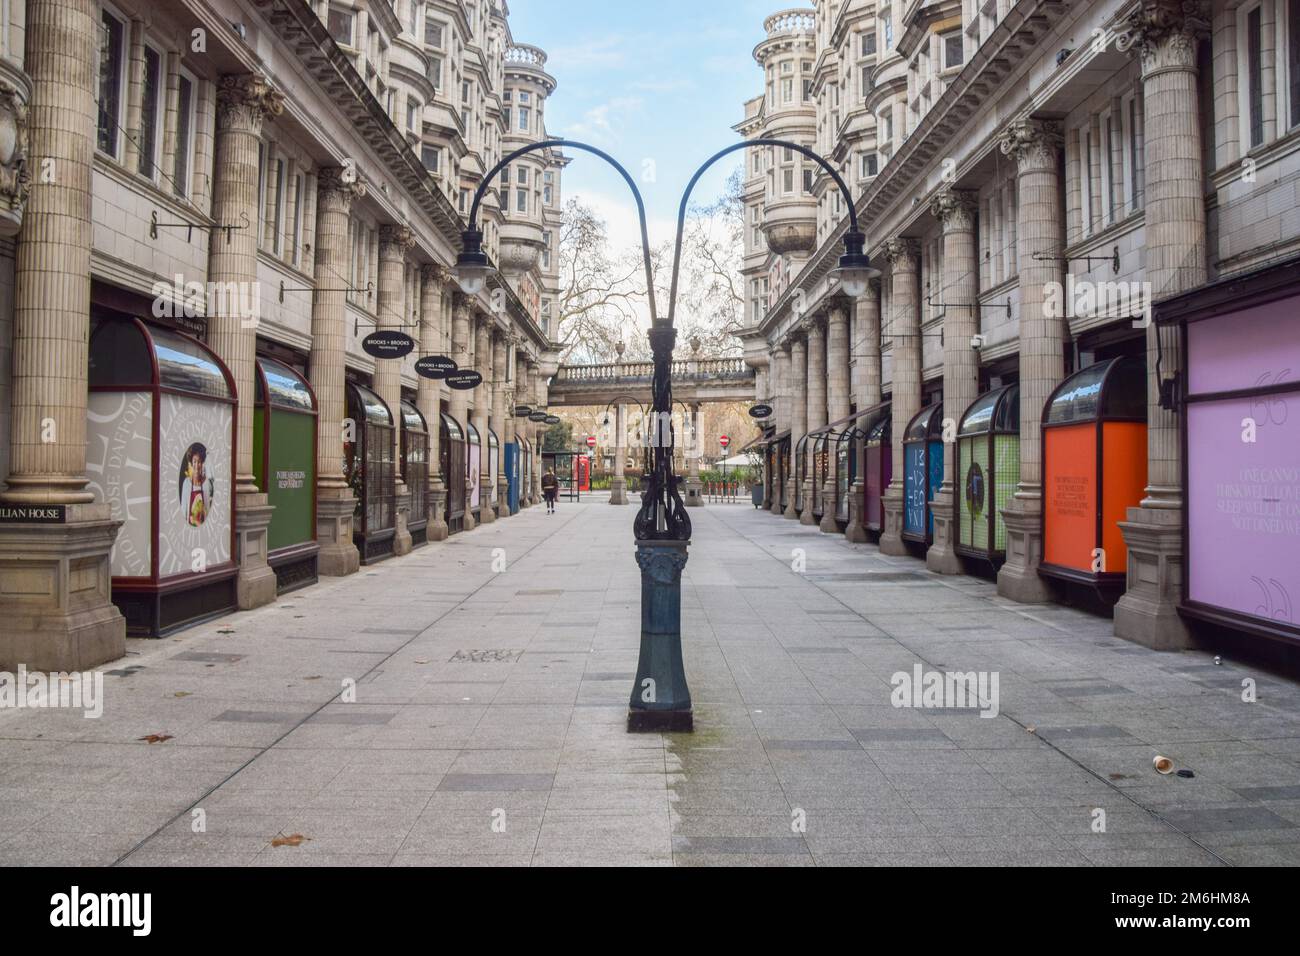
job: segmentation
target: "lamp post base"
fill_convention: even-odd
[[[646,540],[637,542],[637,561],[641,570],[642,590],[641,639],[637,673],[629,704],[628,732],[690,732],[693,728],[692,703],[684,669],[681,640],[681,574],[687,562],[689,542],[684,540]]]

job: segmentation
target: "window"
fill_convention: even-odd
[[[812,98],[812,92],[813,80],[805,78],[802,85],[802,99],[804,103],[809,102]]]
[[[876,36],[875,32],[868,32],[861,35],[861,56],[874,56],[876,53]]]
[[[529,168],[522,164],[516,168],[516,181],[518,185],[525,186],[528,184],[529,178]]]
[[[528,191],[525,189],[516,189],[516,212],[527,214],[528,209]]]
[[[1142,207],[1144,203],[1145,180],[1144,157],[1144,118],[1140,100],[1136,95],[1128,99],[1128,140],[1131,189],[1130,200],[1130,208],[1134,210]]]
[[[873,68],[869,66],[863,66],[861,72],[861,89],[863,98],[866,99],[873,88]]]
[[[1286,11],[1287,23],[1287,63],[1288,67],[1290,108],[1289,113],[1289,124],[1292,128],[1300,124],[1300,0],[1289,0]]]
[[[783,78],[781,82],[782,102],[787,104],[793,102],[793,78]]]
[[[1264,118],[1263,99],[1261,6],[1256,6],[1246,14],[1247,80],[1249,147],[1259,146],[1264,140]]]
[[[530,99],[530,92],[522,90],[519,93],[519,102],[522,104],[529,104],[531,100]]]
[[[803,191],[807,194],[812,194],[814,187],[814,174],[812,168],[805,168],[803,171]]]
[[[101,40],[99,58],[99,96],[97,146],[99,150],[116,159],[118,151],[123,82],[125,23],[104,9],[101,13]]]
[[[285,161],[277,158],[275,165],[274,203],[271,222],[272,236],[272,250],[276,255],[280,255],[282,251],[282,238],[284,207]]]
[[[408,131],[419,132],[420,127],[419,118],[419,108],[420,104],[415,100],[407,99],[407,114],[406,118]]]
[[[541,324],[544,331],[549,331],[549,324],[552,313],[552,300],[548,298],[541,299],[540,312]]]
[[[553,206],[554,173],[546,170],[543,174],[543,203],[548,207]]]
[[[426,16],[425,31],[425,45],[441,50],[443,46],[443,24],[439,21],[430,16]]]
[[[518,110],[518,114],[519,124],[518,129],[522,132],[527,132],[530,128],[530,108],[521,105]]]
[[[462,98],[462,103],[469,103],[471,96],[471,84],[467,81],[462,81],[461,88]]]
[[[867,152],[860,155],[860,178],[869,178],[878,175],[878,155],[874,152]]]
[[[787,195],[794,193],[794,170],[790,168],[783,169],[783,193]]]
[[[458,211],[464,214],[466,210],[468,199],[468,190],[463,188],[459,190],[458,197]]]
[[[141,174],[154,180],[157,174],[157,154],[161,139],[159,126],[162,113],[160,98],[162,93],[162,62],[160,54],[147,45],[144,49],[144,72],[143,76],[138,170]]]
[[[541,257],[541,262],[543,270],[549,270],[551,267],[552,245],[552,233],[548,230],[543,232],[543,247]]]
[[[440,91],[442,87],[442,72],[443,62],[441,57],[435,56],[430,56],[429,61],[428,72],[427,76],[435,91]]]
[[[892,16],[890,8],[886,6],[879,11],[879,18],[884,37],[884,47],[887,51],[893,49],[894,40],[894,36]]]
[[[441,148],[425,144],[422,148],[421,153],[423,164],[428,171],[435,174],[439,172],[440,166]]]
[[[293,215],[291,236],[292,250],[292,263],[296,266],[300,264],[301,256],[301,239],[302,207],[304,194],[303,185],[303,178],[301,174],[296,174],[294,179]]]
[[[332,39],[338,44],[346,46],[353,46],[354,24],[354,13],[340,8],[331,7],[328,14],[327,29]]]
[[[508,106],[503,109],[503,115],[505,128],[508,130],[512,129],[512,109]]]
[[[963,34],[959,28],[942,34],[940,38],[942,43],[945,70],[958,67],[964,62]]]
[[[173,188],[178,196],[188,196],[190,189],[190,172],[192,163],[194,140],[194,83],[188,76],[180,74],[178,84],[178,103],[176,149],[172,174]]]

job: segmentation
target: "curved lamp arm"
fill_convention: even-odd
[[[483,196],[501,170],[517,158],[534,151],[550,148],[572,148],[593,154],[604,160],[616,169],[631,189],[637,206],[641,236],[648,303],[652,324],[657,323],[655,297],[646,214],[643,199],[634,180],[626,169],[609,154],[595,147],[576,141],[561,139],[551,139],[523,146],[504,156],[485,176],[476,190],[470,210],[467,229],[465,233],[466,253],[474,252],[481,255],[478,245],[481,241],[481,234],[476,225],[478,210]],[[470,249],[471,242],[476,248]]]
[[[701,166],[688,183],[679,208],[677,232],[673,261],[668,308],[667,324],[672,325],[674,321],[680,262],[689,199],[698,181],[707,170],[722,157],[741,149],[762,146],[780,147],[795,151],[815,161],[828,173],[844,196],[850,220],[850,227],[844,238],[847,256],[861,256],[865,238],[859,229],[857,214],[849,188],[837,171],[822,157],[809,148],[796,143],[772,138],[758,138],[733,144],[716,153]],[[865,262],[845,263],[842,257],[841,265],[866,266]]]

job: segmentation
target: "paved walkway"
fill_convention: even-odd
[[[1199,653],[1159,654],[1114,639],[1108,622],[1065,608],[1011,606],[984,580],[931,576],[916,559],[894,559],[739,504],[694,510],[695,532],[684,588],[685,653],[699,728],[694,735],[628,735],[623,728],[638,644],[639,582],[630,531],[633,511],[592,500],[546,515],[541,507],[370,569],[161,641],[134,641],[105,679],[106,712],[99,720],[54,710],[0,710],[0,863],[15,864],[884,864],[1300,864],[1300,692],[1293,683]],[[1000,714],[891,706],[891,675],[922,669],[998,672]],[[1157,752],[1196,772],[1192,779],[1156,776],[1150,763]],[[1256,678],[1259,702],[1241,702],[1241,681]],[[355,703],[338,700],[345,681],[355,681]]]

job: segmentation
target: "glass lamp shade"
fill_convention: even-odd
[[[837,274],[841,287],[845,294],[853,298],[857,298],[863,295],[867,291],[869,280],[881,276],[880,271],[874,268],[850,267],[837,270]]]

